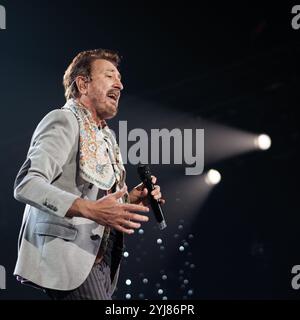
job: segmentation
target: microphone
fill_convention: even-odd
[[[167,226],[162,209],[158,200],[154,199],[153,195],[151,195],[151,192],[155,189],[154,186],[151,181],[151,174],[150,169],[148,165],[144,165],[140,164],[139,165],[137,170],[141,180],[144,184],[148,191],[148,198],[150,202],[151,207],[153,211],[160,230],[164,230]]]

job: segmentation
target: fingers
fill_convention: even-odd
[[[165,202],[165,199],[161,198],[158,200],[160,202],[158,203],[165,204],[166,200]]]
[[[143,222],[148,221],[148,217],[130,213],[126,213],[125,212],[124,217],[120,223],[119,221],[119,224],[115,226],[115,230],[116,229],[127,234],[132,234],[134,233],[134,229],[137,229],[141,227],[141,224],[137,222],[132,221],[129,219],[138,220],[139,220]]]
[[[156,176],[151,175],[151,180],[152,184],[155,184],[157,180]]]
[[[143,189],[144,183],[143,182],[139,184],[135,187],[136,190],[141,191]]]
[[[142,224],[138,223],[128,220],[124,220],[122,224],[122,226],[127,228],[127,229],[131,228],[129,229],[137,229],[141,227],[141,225]]]
[[[129,234],[129,235],[134,233],[134,230],[132,229],[126,229],[125,227],[121,226],[120,227],[119,225],[114,228],[119,231],[124,233]]]
[[[160,190],[160,186],[159,185],[155,185],[154,187],[155,189],[150,193],[152,194],[154,199],[158,200],[162,205],[163,203],[164,205],[165,201],[162,197],[162,194]]]
[[[153,187],[155,188],[151,193],[152,196],[153,194],[153,198],[157,200],[159,200],[162,196],[161,192],[160,191],[160,186],[156,185]]]
[[[126,211],[136,211],[145,212],[149,212],[149,208],[141,205],[129,204],[122,204],[121,207]]]
[[[154,198],[156,200],[160,200],[162,196],[163,195],[159,192],[158,194],[154,195],[153,199]]]
[[[122,197],[126,194],[127,190],[127,186],[125,185],[123,188],[118,191],[115,192],[110,195],[113,196],[116,200]]]
[[[148,189],[146,188],[144,188],[141,193],[141,196],[139,197],[143,198],[146,197],[148,193]]]
[[[149,221],[149,217],[147,216],[134,213],[130,212],[126,212],[124,215],[125,220],[127,221],[131,220],[141,222],[145,222]]]
[[[158,194],[156,193],[160,192],[160,186],[158,185],[154,185],[154,190],[150,193],[153,195]]]

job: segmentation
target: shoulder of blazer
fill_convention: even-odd
[[[35,130],[32,141],[42,132],[43,132],[49,129],[53,129],[57,127],[60,127],[65,129],[69,131],[70,130],[72,132],[69,132],[74,138],[79,135],[79,125],[75,115],[69,110],[59,109],[54,109],[44,116],[44,118],[40,121]]]

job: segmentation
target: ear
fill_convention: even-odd
[[[88,81],[86,81],[86,77],[82,76],[77,76],[76,79],[76,83],[78,90],[81,96],[82,95],[86,95],[88,90]]]

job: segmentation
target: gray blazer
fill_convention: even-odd
[[[79,126],[77,120],[71,111],[58,109],[47,114],[38,125],[33,135],[27,157],[16,178],[14,189],[14,196],[16,200],[26,203],[18,244],[18,257],[14,274],[24,280],[41,287],[62,290],[72,290],[81,285],[87,277],[93,265],[101,243],[104,227],[89,219],[78,217],[69,218],[65,216],[75,199],[79,197],[95,200],[103,196],[103,192],[93,185],[81,179],[78,175]],[[119,272],[120,256],[112,275],[113,284],[115,288]],[[123,236],[121,245],[123,249]]]

